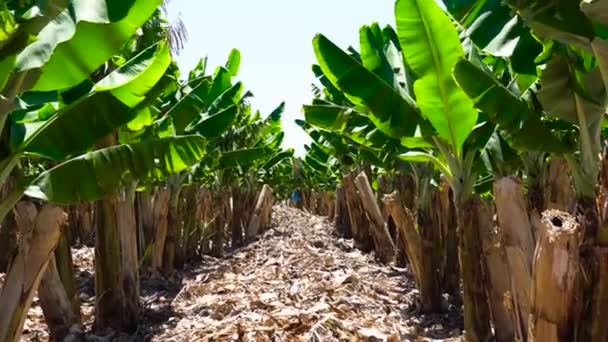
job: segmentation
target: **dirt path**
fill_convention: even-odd
[[[418,297],[408,270],[378,264],[372,257],[353,248],[351,241],[339,239],[333,235],[334,229],[326,219],[291,208],[276,206],[273,213],[273,227],[252,244],[227,254],[225,260],[206,257],[195,263],[173,279],[142,279],[143,322],[135,335],[88,335],[88,341],[356,341],[424,341],[458,336],[462,325],[460,310],[446,301],[446,314],[420,315]],[[90,332],[94,311],[93,248],[82,247],[73,250],[85,329]],[[35,300],[26,322],[22,341],[47,341],[48,337],[41,309]]]
[[[455,307],[450,314],[423,317],[417,311],[417,295],[407,270],[379,266],[370,255],[363,255],[347,241],[341,240],[332,235],[333,229],[327,220],[290,208],[276,206],[273,215],[274,227],[256,242],[236,252],[223,260],[211,260],[202,267],[191,270],[192,275],[185,279],[185,285],[170,305],[177,316],[163,326],[152,340],[159,341],[222,341],[235,340],[258,341],[295,341],[304,340],[317,341],[360,340],[383,341],[414,340],[419,337],[445,338],[458,335],[460,322]]]

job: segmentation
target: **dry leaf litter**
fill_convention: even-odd
[[[224,259],[217,259],[206,256],[172,279],[142,277],[143,319],[140,330],[131,336],[109,333],[104,336],[89,334],[87,339],[91,341],[352,341],[458,341],[462,325],[460,310],[454,299],[446,296],[444,313],[428,315],[420,314],[418,293],[408,270],[376,263],[372,254],[363,254],[352,246],[352,241],[337,238],[333,234],[335,230],[327,219],[285,206],[274,206],[272,227],[254,242],[243,248],[227,252]],[[94,314],[93,249],[88,247],[73,249],[85,329],[91,330]],[[22,341],[48,341],[48,335],[42,312],[35,298],[26,323]]]

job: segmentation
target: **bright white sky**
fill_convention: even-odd
[[[303,145],[309,141],[308,137],[293,121],[298,118],[303,118],[301,111],[302,105],[310,102],[312,98],[310,85],[315,80],[310,67],[315,61],[312,40],[316,33],[322,33],[342,48],[352,45],[358,48],[358,31],[360,26],[378,21],[382,26],[394,23],[393,0],[172,0],[169,7],[170,17],[180,16],[187,28],[189,37],[186,47],[178,58],[181,70],[188,71],[205,55],[209,56],[209,64],[211,72],[217,65],[224,65],[231,48],[238,48],[242,54],[242,63],[238,78],[256,97],[250,102],[266,116],[282,101],[286,101],[286,112],[283,118],[283,125],[286,133],[285,146],[296,149],[296,154],[302,155],[304,151]]]

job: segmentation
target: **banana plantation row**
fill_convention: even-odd
[[[380,262],[407,262],[419,289],[422,309],[427,312],[441,311],[442,293],[462,294],[465,336],[468,341],[608,341],[608,325],[603,321],[608,312],[608,152],[605,116],[608,99],[608,1],[469,0],[457,1],[396,0],[395,5],[395,27],[375,24],[360,27],[360,47],[342,50],[321,33],[314,38],[313,45],[318,63],[312,69],[318,82],[313,85],[314,101],[304,107],[305,119],[297,122],[313,138],[305,157],[296,167],[306,184],[293,199],[293,204],[315,211],[333,214],[338,234],[352,239],[361,251],[373,251]],[[334,205],[322,205],[334,197]]]
[[[283,150],[281,122],[284,103],[266,117],[252,110],[248,100],[252,95],[236,79],[241,59],[239,51],[233,49],[225,65],[208,74],[206,58],[186,75],[181,75],[172,57],[183,44],[186,34],[182,25],[168,25],[161,0],[74,1],[51,0],[45,1],[10,1],[0,4],[3,25],[0,31],[0,183],[3,192],[0,207],[0,272],[7,272],[0,295],[0,341],[18,341],[36,291],[53,341],[82,335],[79,296],[76,289],[70,246],[76,243],[95,245],[95,330],[135,331],[140,318],[139,275],[173,274],[174,270],[204,254],[221,257],[227,246],[239,247],[269,226],[274,194],[281,197],[290,184],[292,150]]]

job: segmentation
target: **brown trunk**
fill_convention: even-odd
[[[597,262],[597,266],[596,270],[597,278],[595,285],[592,301],[591,323],[591,336],[590,341],[595,342],[599,342],[608,341],[608,325],[602,318],[607,317],[608,299],[608,248],[604,247],[595,247],[594,251]]]
[[[159,187],[156,192],[154,199],[154,218],[155,226],[154,235],[151,253],[151,267],[153,272],[157,272],[161,270],[163,265],[163,256],[167,231],[169,206],[170,195],[169,190],[165,187]]]
[[[128,326],[136,325],[139,314],[140,305],[139,304],[139,260],[137,250],[137,234],[135,218],[135,186],[133,183],[129,188],[125,189],[121,195],[117,215],[118,230],[120,234],[121,250],[121,254],[122,284],[125,297],[125,315]]]
[[[495,181],[494,190],[498,224],[498,231],[506,259],[508,269],[500,272],[508,274],[511,280],[510,289],[510,298],[513,303],[513,317],[519,340],[525,341],[528,329],[528,319],[530,312],[530,286],[532,279],[532,263],[534,254],[535,242],[533,236],[533,231],[528,212],[522,186],[519,180],[507,177]]]
[[[132,209],[133,203],[128,201],[124,193],[120,195],[113,195],[98,202],[95,212],[96,220],[95,268],[95,290],[96,296],[95,329],[100,330],[111,328],[117,331],[132,331],[136,328],[138,309],[137,303],[139,298],[133,300],[134,294],[137,293],[136,276],[132,274],[132,266],[125,267],[126,264],[132,265],[132,254],[135,253],[135,271],[137,271],[134,214]]]
[[[170,202],[167,223],[167,230],[163,255],[164,255],[163,266],[163,271],[165,275],[172,275],[175,269],[176,257],[176,249],[178,241],[177,236],[181,226],[181,222],[178,201],[172,198]],[[170,197],[174,197],[173,193]]]
[[[69,208],[69,223],[70,227],[69,232],[75,238],[77,237],[80,243],[84,245],[92,244],[93,237],[92,206],[90,202],[80,202],[80,203],[73,205]]]
[[[250,242],[254,240],[261,231],[266,228],[269,223],[269,212],[272,207],[272,189],[268,185],[264,185],[260,194],[257,201],[256,205],[246,230],[246,241]]]
[[[244,215],[245,209],[246,194],[239,190],[240,189],[236,187],[232,189],[233,220],[231,226],[231,243],[232,247],[237,247],[242,246],[243,242],[243,228],[241,219]]]
[[[582,242],[583,234],[581,225],[569,214],[555,210],[548,210],[543,213],[542,222],[539,228],[539,237],[534,255],[533,272],[533,282],[531,292],[531,310],[528,337],[530,341],[574,341],[576,312],[577,282],[580,264],[579,249]]]
[[[4,219],[1,223],[0,230],[0,273],[6,273],[13,258],[17,252],[18,238],[18,228],[15,222],[15,219],[12,211],[9,211]],[[15,188],[15,177],[10,176],[0,189],[0,199],[4,201],[12,193]]]
[[[459,242],[457,217],[453,199],[453,192],[447,182],[443,181],[439,199],[441,211],[444,219],[443,236],[445,255],[443,270],[443,278],[442,282],[444,291],[455,296],[460,296],[460,276],[458,258],[458,248]]]
[[[515,330],[510,291],[511,280],[503,247],[498,232],[492,227],[491,222],[487,222],[486,230],[482,232],[482,236],[483,258],[485,262],[485,268],[487,272],[486,290],[488,295],[490,309],[491,311],[495,334],[495,338],[497,342],[504,342],[515,341]],[[520,341],[525,341],[525,339],[517,339]]]
[[[346,201],[346,197],[344,187],[338,186],[336,190],[335,208],[334,223],[339,236],[349,239],[353,238],[351,230],[350,220]]]
[[[0,273],[8,272],[7,271],[12,260],[17,252],[18,240],[18,228],[15,222],[14,214],[10,211],[6,216],[0,228]]]
[[[600,279],[599,274],[602,261],[601,258],[601,249],[608,245],[608,234],[600,224],[600,218],[597,205],[595,198],[582,196],[577,199],[575,212],[576,220],[580,225],[583,233],[582,241],[580,245],[579,255],[580,265],[579,273],[585,276],[578,277],[576,299],[577,297],[577,312],[574,320],[576,323],[576,341],[592,341],[593,334],[602,335],[601,330],[593,331],[594,326],[598,327],[594,321],[603,316],[593,316],[596,314],[608,315],[608,308],[601,299],[605,290],[598,287],[608,282],[606,279]],[[593,302],[594,297],[600,299],[598,302]]]
[[[200,229],[202,220],[200,208],[200,193],[197,186],[192,186],[187,189],[185,211],[186,214],[184,218],[185,244],[183,247],[185,251],[185,258],[189,263],[197,254],[197,249],[200,241],[201,235]]]
[[[51,341],[64,341],[70,334],[75,335],[82,331],[82,327],[80,326],[79,309],[78,313],[74,312],[72,304],[61,280],[55,261],[55,257],[51,257],[45,273],[41,280],[40,286],[38,290],[38,295],[40,302],[49,331]],[[82,336],[72,336],[73,339]]]
[[[153,244],[154,238],[154,213],[153,192],[149,189],[144,190],[146,191],[137,192],[135,202],[136,204],[138,240],[138,255],[141,261],[145,257],[149,247]]]
[[[6,277],[4,285],[0,294],[0,341],[15,342],[19,341],[24,322],[33,299],[44,273],[56,247],[61,234],[61,229],[67,221],[67,214],[57,206],[45,205],[36,217],[33,228],[23,236],[22,243],[18,252],[12,262]]]
[[[430,203],[422,203],[418,211],[417,221],[422,242],[423,270],[421,286],[421,296],[423,309],[428,312],[441,312],[442,296],[442,285],[445,251],[443,247],[443,241],[444,227],[447,217],[441,206],[441,193],[434,190],[431,194]]]
[[[397,227],[399,240],[398,243],[401,247],[405,251],[410,262],[410,267],[419,288],[423,288],[421,284],[423,280],[424,265],[423,262],[422,239],[416,229],[416,222],[414,216],[407,208],[403,206],[399,192],[397,191],[389,195],[385,195],[383,200],[389,212]]]
[[[59,242],[54,254],[55,258],[53,262],[55,266],[66,293],[71,303],[73,312],[80,320],[80,301],[78,291],[76,287],[74,267],[69,240],[66,236],[65,231],[60,238]]]
[[[546,176],[545,191],[545,201],[546,209],[554,209],[568,212],[572,212],[575,202],[575,194],[570,179],[570,170],[567,162],[563,157],[552,156],[552,159],[549,164],[548,172]]]
[[[201,192],[200,208],[202,220],[201,234],[200,245],[200,252],[203,256],[211,253],[211,238],[213,235],[214,220],[213,203],[213,198],[211,193],[209,189],[203,188]]]
[[[227,202],[229,198],[228,194],[224,192],[216,195],[215,201],[214,220],[214,224],[212,244],[211,255],[217,258],[222,258],[224,254],[225,232],[226,225],[229,220],[228,216],[230,211]]]
[[[390,236],[386,223],[378,205],[376,198],[372,190],[368,179],[365,173],[363,172],[356,177],[355,182],[358,189],[365,210],[366,210],[370,223],[371,233],[375,246],[376,255],[379,260],[384,263],[388,263],[394,260],[395,254],[395,246]]]
[[[349,217],[351,230],[355,246],[364,252],[371,252],[373,249],[373,242],[369,230],[369,222],[364,209],[361,199],[358,194],[354,181],[354,177],[350,174],[343,177],[343,184]]]
[[[483,275],[484,264],[482,258],[482,246],[480,233],[483,229],[487,229],[487,225],[491,224],[491,218],[489,206],[479,198],[473,197],[460,204],[458,210],[458,224],[460,240],[459,258],[463,287],[463,294],[465,333],[466,341],[475,342],[491,341],[493,339],[490,324],[490,313],[488,299],[485,289],[485,283]]]

